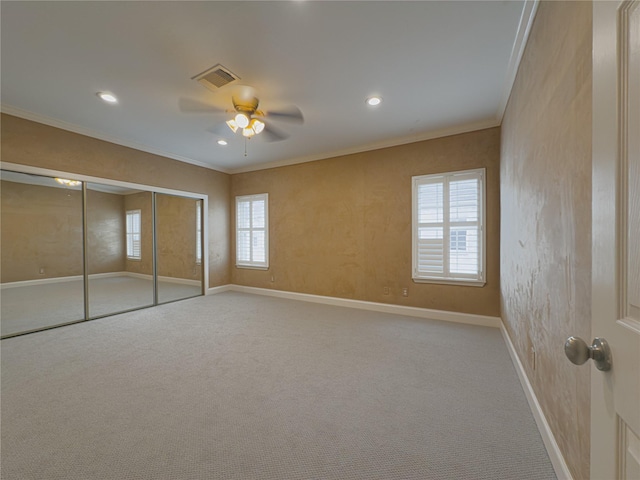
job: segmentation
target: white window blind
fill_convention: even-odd
[[[198,200],[196,203],[196,264],[201,264],[202,260],[202,200]]]
[[[485,260],[484,203],[485,175],[484,169],[413,177],[412,195],[413,201],[413,279],[417,281],[428,281],[440,283],[457,283],[481,285],[485,283],[484,264]]]
[[[268,193],[236,197],[236,266],[259,268],[268,268]]]
[[[126,240],[127,258],[137,260],[141,260],[141,210],[130,210],[126,212]]]

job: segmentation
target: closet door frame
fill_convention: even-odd
[[[88,291],[87,286],[88,278],[87,211],[87,183],[94,183],[140,190],[148,191],[152,194],[153,256],[154,307],[158,305],[157,276],[157,254],[156,249],[157,245],[156,232],[156,194],[163,194],[189,198],[202,201],[201,230],[201,266],[202,271],[201,294],[205,295],[209,287],[208,229],[208,195],[193,192],[171,189],[84,175],[63,171],[6,162],[0,164],[1,169],[21,173],[52,177],[71,178],[82,181],[82,213],[83,235],[83,250],[84,304],[85,319],[35,330],[31,330],[1,337],[5,338],[90,320],[101,317],[89,317]],[[150,308],[145,306],[140,308]]]

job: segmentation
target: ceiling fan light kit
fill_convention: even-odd
[[[243,128],[244,129],[248,127],[250,122],[249,118],[246,114],[242,113],[238,113],[234,118],[236,124],[239,128]]]
[[[257,119],[253,119],[251,123],[251,127],[255,130],[256,134],[257,134],[261,133],[264,129],[265,127],[265,123]]]
[[[292,105],[276,111],[268,111],[258,110],[259,101],[252,86],[232,86],[234,90],[231,99],[233,106],[233,110],[225,110],[217,106],[209,105],[198,100],[183,98],[179,99],[179,106],[181,111],[189,113],[234,113],[234,117],[224,122],[234,134],[240,130],[244,139],[249,139],[264,132],[266,141],[278,141],[286,139],[288,135],[271,125],[271,121],[287,121],[293,123],[302,124],[304,120],[302,113],[298,107]],[[269,121],[268,126],[265,119]],[[213,131],[218,130],[214,127]]]
[[[265,126],[264,122],[263,122],[256,118],[253,118],[249,124],[247,130],[250,130],[254,132],[254,134],[258,134],[262,132],[263,131]]]
[[[242,135],[249,138],[262,132],[265,127],[265,123],[258,119],[254,118],[249,119],[245,114],[239,113],[235,118],[228,121],[226,123],[232,131],[234,133],[236,133],[238,129],[242,129]]]
[[[233,132],[234,134],[238,129],[239,127],[236,122],[235,119],[230,119],[232,120],[228,120],[226,123]]]

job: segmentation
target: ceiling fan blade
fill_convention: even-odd
[[[258,136],[264,138],[265,141],[270,142],[274,142],[283,140],[288,139],[289,135],[269,125],[265,125],[263,132]]]
[[[226,123],[227,122],[223,122],[206,129],[207,133],[208,132],[218,136],[231,136],[234,134],[233,133],[229,127]]]
[[[298,107],[292,105],[281,110],[272,111],[268,111],[264,112],[264,116],[275,120],[279,120],[302,124],[304,122],[304,118],[302,113]]]
[[[226,110],[222,108],[202,102],[198,100],[187,98],[180,98],[178,104],[180,111],[186,113],[226,113]]]

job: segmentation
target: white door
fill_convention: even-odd
[[[640,0],[621,1],[594,1],[593,20],[593,171],[592,292],[592,336],[607,339],[612,355],[612,369],[604,372],[592,367],[591,414],[591,479],[640,479]]]

